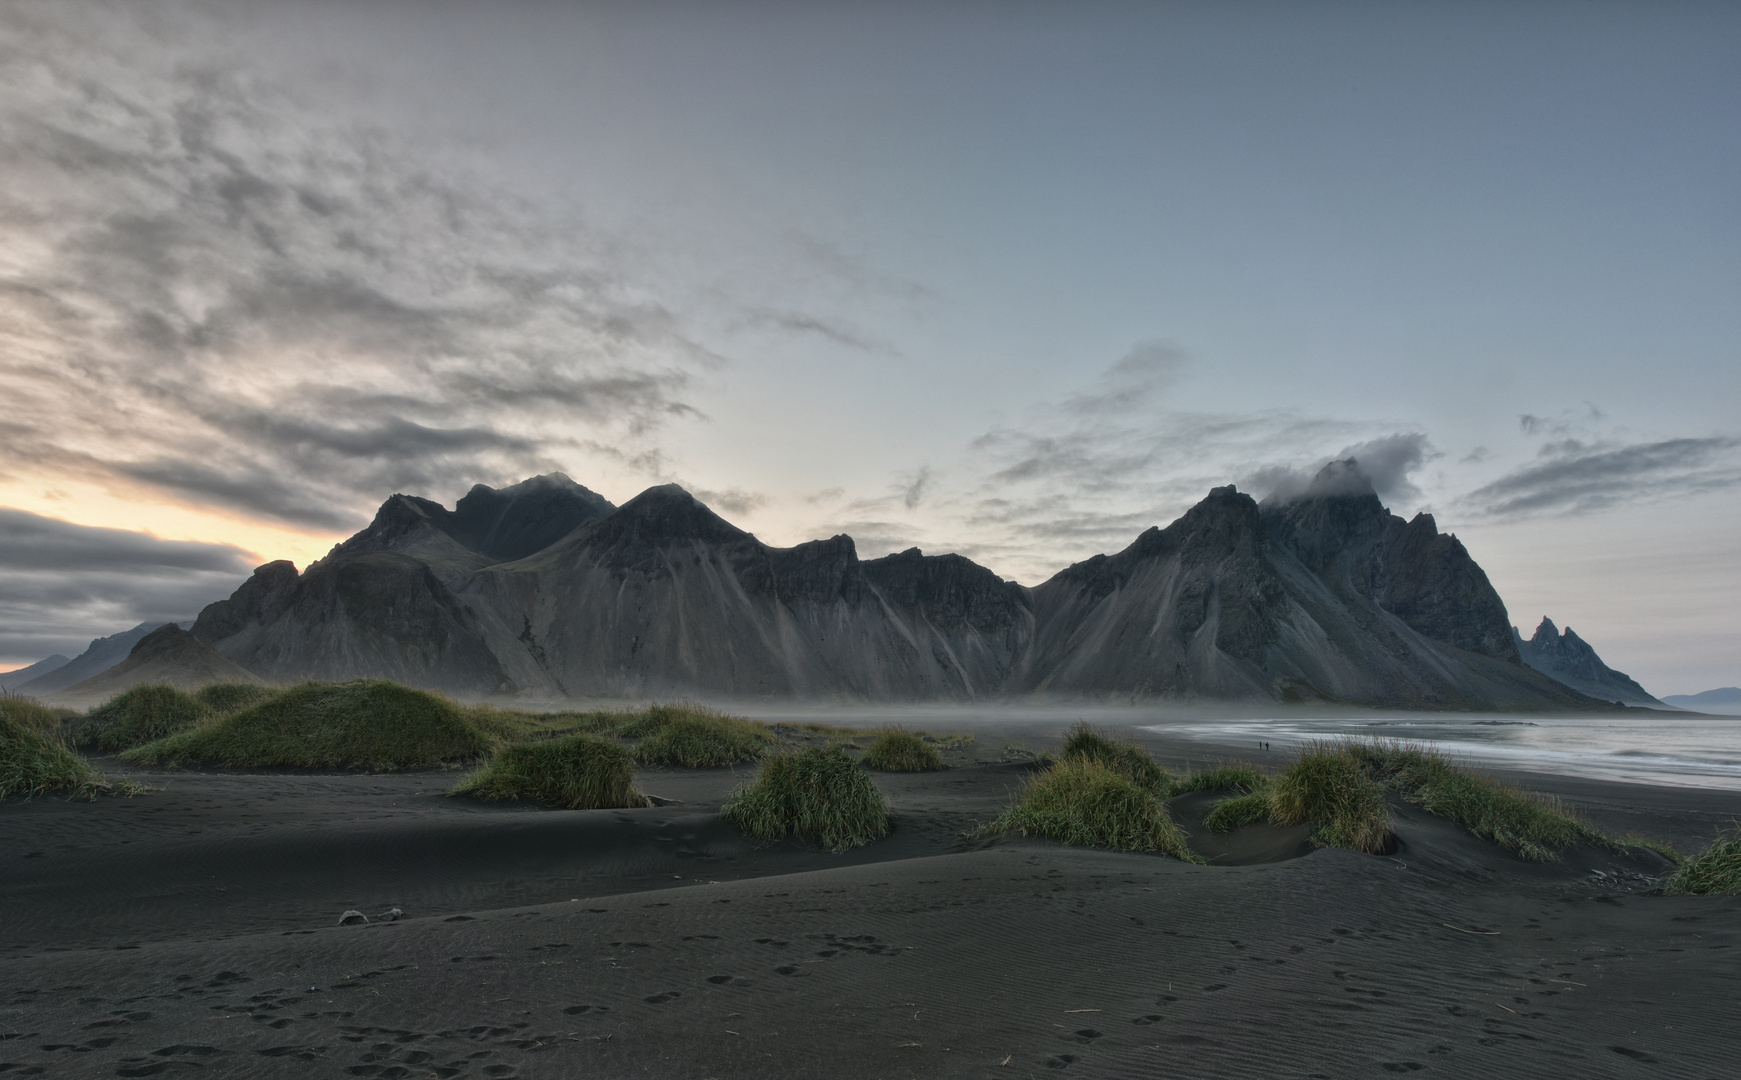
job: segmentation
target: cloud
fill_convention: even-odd
[[[1102,373],[1093,390],[1067,397],[1060,407],[1064,412],[1087,416],[1126,412],[1151,405],[1160,394],[1177,383],[1188,367],[1188,358],[1180,349],[1165,342],[1145,341],[1137,344],[1123,357]]]
[[[140,532],[83,526],[14,509],[0,507],[0,665],[25,664],[55,652],[76,655],[93,639],[148,621],[170,621],[190,618],[208,603],[228,595],[249,574],[254,560],[248,553],[229,545],[162,540]]]
[[[1267,466],[1246,477],[1240,485],[1258,496],[1287,500],[1306,494],[1360,494],[1372,489],[1386,505],[1406,505],[1416,503],[1424,496],[1411,477],[1427,461],[1439,456],[1424,433],[1395,433],[1349,446],[1302,469],[1285,466]]]
[[[734,487],[722,490],[712,490],[700,488],[689,489],[694,496],[713,509],[731,514],[747,515],[770,502],[766,495]]]
[[[43,7],[0,16],[0,220],[8,231],[0,278],[0,392],[12,406],[0,428],[0,460],[48,486],[69,478],[238,511],[310,528],[340,530],[359,524],[386,493],[461,491],[477,480],[571,468],[606,445],[620,461],[658,462],[663,428],[701,415],[687,398],[695,376],[721,359],[686,335],[678,317],[621,272],[621,242],[519,201],[452,166],[413,154],[388,134],[321,116],[208,46],[179,44],[195,35],[175,18]]]
[[[1741,484],[1741,439],[1730,437],[1703,437],[1617,445],[1602,442],[1588,443],[1568,437],[1543,445],[1537,460],[1469,493],[1464,502],[1472,512],[1490,516],[1525,516],[1544,513],[1580,513],[1628,502],[1648,501],[1733,488]]]
[[[909,510],[916,509],[924,497],[934,478],[932,471],[928,466],[922,466],[902,482],[900,489],[901,502]]]
[[[898,353],[891,343],[867,333],[841,320],[828,318],[803,312],[769,308],[751,308],[746,317],[746,323],[753,326],[774,328],[794,333],[818,336],[837,344],[854,350],[894,355]]]

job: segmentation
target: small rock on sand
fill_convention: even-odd
[[[375,918],[377,922],[390,922],[395,921],[401,918],[403,914],[402,910],[398,907],[394,907],[385,912],[378,914]]]
[[[339,921],[339,926],[348,925],[367,924],[369,920],[362,912],[354,909],[344,911]]]

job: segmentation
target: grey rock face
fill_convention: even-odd
[[[1528,666],[1566,685],[1597,699],[1648,707],[1663,706],[1663,702],[1650,695],[1641,685],[1623,673],[1607,667],[1593,648],[1568,627],[1562,634],[1550,618],[1544,617],[1529,640],[1525,641],[1514,627],[1512,633],[1524,661]]]
[[[1350,475],[1353,461],[1326,465],[1303,497],[1266,502],[1262,514],[1270,537],[1289,548],[1305,566],[1338,589],[1349,590],[1371,600],[1429,638],[1468,651],[1515,663],[1520,662],[1505,607],[1489,580],[1455,536],[1440,534],[1431,515],[1421,514],[1408,523],[1386,511],[1366,480]]]
[[[1166,530],[1150,529],[1125,551],[1075,565],[1033,590],[1038,628],[1022,688],[1060,694],[1313,700],[1423,708],[1569,708],[1594,704],[1487,648],[1495,616],[1504,628],[1504,607],[1459,543],[1438,535],[1429,517],[1407,524],[1387,513],[1369,491],[1352,495],[1344,477],[1327,491],[1264,507],[1230,487],[1219,488]],[[1431,578],[1418,585],[1408,575],[1424,565]]]
[[[670,485],[649,491],[535,556],[474,574],[462,595],[483,613],[494,641],[512,638],[524,644],[507,663],[514,683],[577,695],[642,696],[702,691],[721,694],[892,699],[963,698],[996,692],[1022,643],[1031,618],[1022,605],[1004,609],[1002,623],[988,615],[977,624],[950,619],[946,601],[934,622],[927,613],[951,573],[918,556],[910,583],[898,571],[865,570],[849,537],[841,536],[782,549],[769,547],[720,518],[680,488]],[[1008,584],[973,566],[993,588]],[[880,573],[896,595],[886,596],[875,582]],[[920,578],[931,584],[921,599]]]

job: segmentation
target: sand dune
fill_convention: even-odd
[[[5,918],[0,1064],[62,1076],[864,1076],[1385,1076],[1418,1071],[1453,1076],[1719,1076],[1730,1072],[1736,900],[1644,895],[1662,861],[1580,849],[1551,864],[1527,864],[1439,819],[1397,807],[1398,852],[1389,858],[1307,848],[1279,831],[1219,838],[1221,860],[1280,860],[1205,866],[1011,839],[966,842],[960,832],[999,809],[1026,769],[990,760],[1001,739],[981,736],[982,761],[934,774],[878,777],[896,811],[892,836],[843,856],[746,842],[712,813],[735,779],[730,770],[646,771],[641,786],[676,803],[643,810],[574,812],[443,799],[454,773],[357,776],[139,773],[162,790],[141,798],[85,804],[43,800],[0,807],[0,909]],[[1610,829],[1675,823],[1690,836],[1741,810],[1737,796],[1581,782],[1563,789]],[[336,926],[344,908],[374,912],[402,907],[402,922]],[[1190,827],[1189,796],[1174,807]]]

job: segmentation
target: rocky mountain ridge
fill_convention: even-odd
[[[1512,632],[1523,662],[1532,668],[1592,697],[1642,707],[1662,707],[1664,703],[1651,695],[1639,684],[1628,676],[1607,666],[1591,646],[1568,627],[1562,632],[1545,616],[1527,642],[1514,626]]]
[[[454,511],[405,494],[388,499],[372,524],[299,575],[288,563],[266,564],[231,597],[203,610],[191,633],[229,659],[267,680],[380,676],[461,693],[604,697],[693,696],[907,701],[1027,698],[1317,701],[1408,708],[1571,709],[1599,704],[1522,663],[1503,603],[1465,548],[1424,514],[1409,523],[1388,513],[1351,461],[1329,467],[1303,496],[1260,504],[1231,487],[1219,488],[1172,525],[1147,530],[1123,551],[1077,563],[1032,589],[1006,581],[962,556],[905,552],[863,561],[845,534],[781,549],[765,545],[674,485],[656,486],[617,508],[563,476],[539,477],[500,492],[475,487]]]

